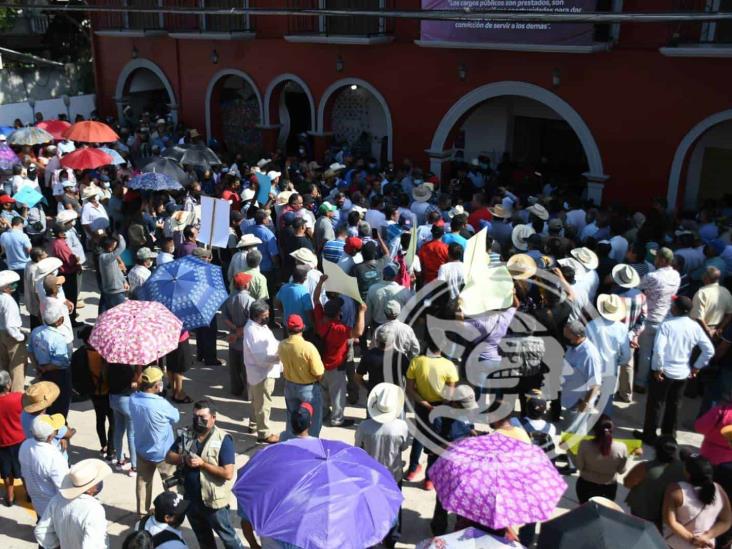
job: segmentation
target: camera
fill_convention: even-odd
[[[184,458],[184,463],[177,466],[175,471],[172,476],[163,481],[164,490],[169,490],[173,487],[183,485],[185,476],[185,458],[189,456],[193,453],[192,450],[195,444],[196,438],[190,429],[177,429],[176,433],[179,440],[177,449],[177,453]]]

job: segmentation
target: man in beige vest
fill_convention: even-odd
[[[216,426],[216,411],[213,402],[207,398],[196,402],[193,407],[192,425],[186,437],[178,436],[165,458],[168,463],[178,466],[183,473],[183,488],[186,500],[190,501],[186,515],[197,539],[201,549],[216,549],[214,531],[218,535],[226,549],[240,549],[244,548],[231,523],[229,511],[229,501],[235,475],[235,447],[232,437]]]

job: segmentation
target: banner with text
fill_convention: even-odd
[[[478,43],[482,42],[549,45],[590,45],[593,40],[593,25],[589,23],[504,22],[503,22],[485,19],[472,21],[421,21],[421,39],[425,41],[440,41]],[[432,10],[515,11],[545,11],[549,13],[569,13],[576,14],[595,11],[597,0],[422,0],[422,10]]]

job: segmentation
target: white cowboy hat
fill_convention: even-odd
[[[252,188],[247,188],[242,191],[241,196],[242,200],[245,202],[252,200],[255,196],[255,192]]]
[[[261,168],[265,166],[271,162],[271,159],[265,158],[261,158],[263,159],[258,160],[256,164],[256,167],[261,169]]]
[[[530,225],[518,225],[513,228],[511,239],[512,237],[512,242],[515,248],[520,251],[526,251],[528,248],[528,238],[535,233],[534,228]]]
[[[63,210],[57,214],[56,220],[60,223],[67,223],[74,220],[78,218],[78,214],[73,210]]]
[[[523,280],[528,279],[535,275],[537,271],[537,266],[535,260],[530,256],[526,254],[515,254],[509,258],[506,265],[513,278],[519,280]]]
[[[312,268],[316,268],[317,266],[318,259],[314,252],[307,248],[303,247],[288,254],[294,259],[311,267]]]
[[[624,320],[627,312],[625,302],[621,297],[615,294],[602,294],[597,297],[597,308],[600,315],[607,320],[620,322]]]
[[[570,251],[570,254],[586,268],[586,269],[591,270],[597,269],[599,262],[598,256],[591,249],[584,247],[576,248]]]
[[[4,287],[19,281],[20,277],[15,271],[9,270],[0,271],[0,288]]]
[[[43,279],[48,275],[59,269],[63,265],[62,261],[58,258],[54,257],[47,257],[38,262],[36,270],[35,280]]]
[[[283,206],[287,204],[291,195],[293,194],[293,191],[282,191],[277,195],[276,200],[276,205]]]
[[[425,202],[429,200],[432,195],[432,190],[424,184],[414,188],[412,191],[412,198],[417,202]]]
[[[86,459],[75,464],[70,468],[68,473],[63,479],[59,492],[64,498],[69,500],[74,499],[98,484],[105,478],[112,474],[112,470],[103,460],[97,459]]]
[[[361,206],[355,205],[353,205],[351,209],[351,211],[355,211],[359,213],[361,216],[362,217],[366,214],[367,210],[367,209]]]
[[[266,173],[266,175],[270,178],[269,179],[273,181],[278,178],[282,175],[281,172],[273,170],[272,170]]]
[[[94,197],[97,197],[102,194],[102,190],[95,185],[90,185],[85,187],[83,191],[81,196],[82,200],[87,200]]]
[[[194,212],[188,211],[184,211],[180,210],[175,212],[171,215],[171,230],[174,232],[178,231],[182,231],[185,227],[194,223],[196,217]]]
[[[239,240],[236,247],[240,248],[258,245],[262,243],[261,239],[252,234],[243,234]]]
[[[338,162],[335,162],[330,165],[329,166],[329,170],[333,171],[334,172],[345,169],[346,167],[345,165]]]
[[[382,424],[387,423],[399,417],[402,413],[404,406],[405,397],[404,392],[399,386],[389,383],[382,382],[375,386],[368,395],[367,403],[368,415],[375,421]]]
[[[450,209],[448,212],[448,217],[452,219],[454,217],[458,215],[461,215],[465,213],[464,207],[463,206],[458,204]]]
[[[612,275],[613,281],[621,287],[626,288],[636,288],[640,283],[640,277],[635,268],[627,264],[619,264],[612,268]]]
[[[549,213],[543,205],[539,204],[535,204],[527,208],[527,211],[542,220],[545,221],[549,219]]]

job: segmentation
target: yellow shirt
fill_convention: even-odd
[[[719,325],[727,314],[732,314],[732,295],[726,288],[721,286],[717,283],[713,283],[702,287],[697,291],[692,300],[692,309],[690,313],[691,318],[697,320],[701,319],[710,327],[715,327]]]
[[[411,361],[406,374],[407,379],[411,379],[415,381],[416,389],[419,395],[425,400],[429,402],[437,402],[443,400],[443,389],[447,383],[457,383],[459,379],[457,368],[450,360],[439,356],[433,356],[421,355],[416,357]]]
[[[283,365],[283,371],[285,379],[291,382],[299,384],[311,384],[317,381],[317,377],[324,375],[324,367],[320,356],[315,346],[303,338],[301,334],[294,334],[279,343],[278,353]]]

